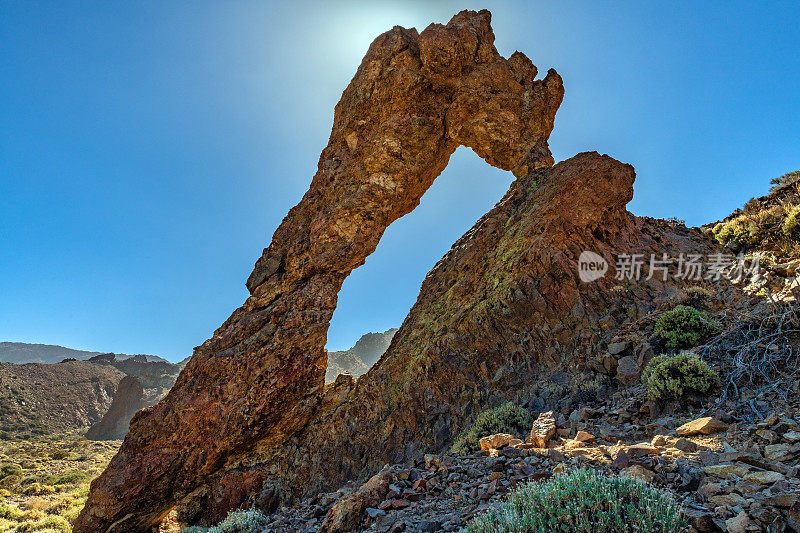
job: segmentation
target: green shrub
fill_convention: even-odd
[[[705,395],[720,386],[720,380],[716,372],[704,361],[694,354],[686,352],[675,355],[663,355],[654,357],[642,372],[642,382],[652,399],[679,399],[691,394]]]
[[[0,504],[0,519],[12,521],[17,521],[22,518],[25,514],[23,511],[16,507],[3,504]]]
[[[735,250],[742,248],[748,248],[756,245],[764,236],[766,228],[761,225],[759,217],[745,216],[740,216],[731,220],[717,224],[713,229],[714,236],[720,244],[726,245]]]
[[[783,224],[782,229],[783,233],[787,236],[794,239],[800,238],[800,205],[791,210]]]
[[[84,472],[76,470],[72,470],[66,472],[53,480],[53,485],[61,485],[77,483],[83,481],[87,478],[87,474]]]
[[[49,532],[47,533],[58,532],[70,533],[72,530],[70,525],[64,517],[53,515],[48,515],[38,520],[28,520],[19,525],[14,531],[21,533],[36,532]]]
[[[478,415],[472,427],[461,432],[456,439],[452,447],[452,452],[461,455],[466,455],[475,451],[479,446],[480,438],[498,433],[506,433],[514,435],[526,434],[530,431],[533,424],[533,418],[526,410],[510,402],[496,408],[485,410]]]
[[[254,509],[231,512],[224,521],[213,527],[207,528],[195,526],[184,528],[180,533],[258,533],[264,529],[268,524],[269,520],[266,515],[259,511]]]
[[[549,533],[554,532],[615,533],[633,532],[652,533],[675,533],[687,530],[687,526],[681,518],[679,509],[671,498],[650,485],[634,479],[606,476],[582,469],[565,474],[557,475],[547,482],[526,484],[514,492],[507,501],[488,513],[476,517],[466,528],[466,533]]]
[[[68,451],[59,449],[56,449],[50,453],[50,457],[54,460],[62,460],[67,459],[70,455]]]
[[[22,475],[22,471],[21,467],[17,464],[13,463],[5,463],[0,466],[0,480],[13,475],[20,476]]]
[[[692,307],[684,305],[679,305],[670,311],[663,313],[655,323],[654,332],[654,337],[659,340],[668,348],[690,348],[698,345],[719,332],[719,325],[704,313]]]

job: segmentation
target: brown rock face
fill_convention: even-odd
[[[196,351],[166,399],[136,415],[122,447],[105,472],[92,485],[89,499],[75,526],[76,531],[134,531],[147,529],[181,501],[210,503],[204,514],[215,516],[243,503],[241,491],[229,489],[231,476],[257,484],[269,475],[266,468],[249,469],[253,457],[267,458],[307,424],[312,415],[333,406],[348,389],[346,380],[332,385],[333,396],[321,396],[326,365],[324,346],[328,327],[342,282],[376,247],[387,225],[412,210],[460,144],[471,148],[489,163],[524,178],[553,163],[546,143],[563,96],[562,80],[552,69],[542,81],[534,81],[538,70],[519,51],[506,60],[494,48],[489,12],[464,12],[455,16],[446,26],[434,24],[421,33],[397,27],[377,38],[336,107],[333,130],[309,191],[284,219],[247,282],[251,297]],[[618,185],[617,178],[632,184],[632,169],[618,164],[607,184],[598,183],[600,195]],[[573,220],[576,225],[594,224],[610,207],[601,201]],[[584,194],[585,186],[562,183],[553,194]],[[554,210],[559,199],[544,194],[541,200]],[[618,212],[630,194],[627,198],[613,197]],[[395,352],[393,366],[407,364]],[[523,199],[525,190],[518,190],[511,195]],[[389,434],[402,429],[383,426]],[[351,475],[349,467],[335,476]],[[569,205],[578,199],[564,197]],[[606,160],[593,162],[608,167]]]
[[[121,379],[110,407],[101,420],[88,429],[86,438],[92,440],[111,440],[122,439],[127,434],[130,421],[137,411],[146,406],[144,399],[144,390],[139,380],[135,377],[127,375]]]

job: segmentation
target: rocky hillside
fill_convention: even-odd
[[[686,275],[686,257],[717,258],[729,252],[711,230],[634,216],[625,209],[633,196],[634,168],[608,156],[587,151],[555,165],[546,144],[565,90],[555,70],[538,80],[536,66],[520,51],[505,59],[495,50],[489,11],[463,11],[446,25],[432,24],[422,32],[396,27],[376,39],[335,109],[333,131],[309,190],[283,221],[246,282],[251,296],[193,355],[167,397],[134,417],[121,449],[92,487],[75,531],[145,531],[167,519],[182,524],[213,524],[241,506],[275,512],[274,531],[286,531],[295,519],[307,531],[403,530],[407,524],[425,531],[457,528],[477,509],[520,482],[541,480],[579,464],[647,479],[687,501],[695,529],[745,532],[766,523],[790,524],[797,505],[796,414],[797,346],[796,287],[778,274],[744,273],[740,276]],[[417,300],[380,360],[358,380],[344,374],[326,386],[326,334],[342,282],[375,248],[388,224],[412,210],[460,145],[469,147],[490,164],[512,172],[516,178],[503,198],[460,239],[425,278]],[[497,437],[499,421],[486,414],[507,402],[523,411],[513,434]],[[649,272],[629,261],[637,256],[681,266],[684,274]],[[683,435],[681,425],[700,415],[699,428]],[[724,441],[705,441],[700,435],[732,431]]]
[[[325,378],[326,383],[333,382],[338,375],[347,373],[356,378],[367,372],[371,366],[375,364],[383,353],[387,350],[395,333],[397,332],[397,328],[392,328],[382,333],[368,333],[362,336],[353,347],[347,350],[328,352],[328,365]]]
[[[113,420],[106,420],[106,430],[97,429],[92,433],[96,438],[109,439],[121,438],[127,430],[127,424],[135,412],[160,400],[173,385],[180,370],[179,366],[151,356],[140,355],[119,359],[113,354],[97,354],[85,361],[68,360],[53,364],[30,363],[22,364],[0,363],[0,430],[10,434],[27,434],[40,435],[51,432],[82,430],[92,427],[104,418],[113,417]],[[117,385],[124,376],[134,379],[142,394],[132,401],[129,386],[122,398],[116,398]],[[113,400],[117,407],[107,416]],[[51,355],[60,352],[50,350]]]
[[[112,367],[75,361],[57,364],[30,363],[21,365],[6,363],[0,364],[0,430],[5,435],[41,435],[52,432],[61,432],[86,428],[100,420],[111,404],[119,381],[125,376],[122,372]]]
[[[137,355],[120,359],[117,354],[107,353],[92,357],[87,361],[94,364],[111,366],[130,376],[135,377],[143,388],[145,402],[150,404],[154,403],[163,397],[173,385],[182,368],[180,364],[174,364],[159,358],[154,358],[153,356]]]
[[[67,348],[56,345],[35,344],[14,342],[0,342],[0,362],[4,362],[21,364],[26,363],[46,363],[50,364],[57,363],[67,359],[82,360],[87,360],[103,353]],[[139,355],[135,356],[124,354],[115,354],[117,359],[126,359],[132,357],[146,357],[148,361],[167,361],[161,357],[150,355]]]

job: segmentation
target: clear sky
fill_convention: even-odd
[[[89,350],[157,354],[176,361],[188,355],[247,297],[243,282],[280,221],[307,189],[331,127],[333,108],[373,38],[395,24],[422,29],[431,22],[445,22],[460,9],[492,9],[497,48],[506,56],[520,49],[544,72],[554,66],[565,80],[566,94],[550,144],[557,161],[586,150],[599,150],[637,168],[636,195],[629,207],[635,214],[681,218],[694,225],[720,219],[752,196],[764,194],[772,177],[800,167],[800,8],[796,2],[493,2],[357,2],[139,1],[133,2],[0,0],[0,340],[59,344]],[[511,175],[492,168],[462,148],[416,210],[390,227],[375,254],[346,281],[329,334],[330,349],[348,348],[363,333],[399,326],[416,297],[423,278],[448,247],[504,194]]]

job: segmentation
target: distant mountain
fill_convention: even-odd
[[[56,345],[34,344],[15,342],[0,342],[0,363],[15,363],[19,364],[28,363],[58,363],[66,359],[87,360],[103,353],[68,348]],[[146,361],[167,361],[159,356],[145,355]],[[135,356],[124,354],[114,354],[118,360],[128,359]]]
[[[328,367],[326,373],[326,382],[333,382],[338,375],[346,372],[357,378],[368,371],[378,360],[388,348],[394,335],[398,328],[392,328],[382,333],[368,333],[362,336],[351,349],[343,351],[333,351],[328,353]]]

